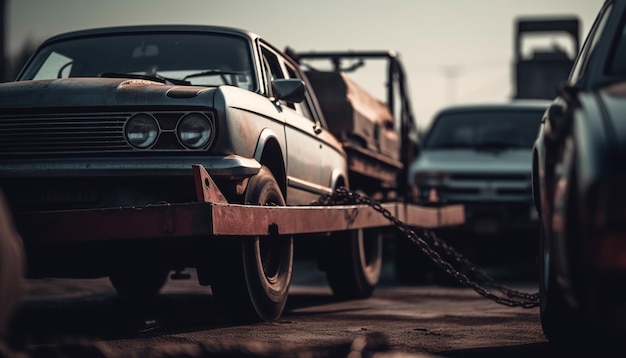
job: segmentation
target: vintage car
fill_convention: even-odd
[[[306,205],[341,186],[349,186],[346,156],[341,144],[328,130],[315,95],[297,63],[254,33],[232,28],[188,25],[158,25],[92,29],[57,35],[44,42],[25,65],[15,82],[0,84],[0,183],[15,214],[24,212],[115,207],[145,207],[157,203],[186,203],[196,201],[191,165],[202,164],[230,203],[269,205]],[[233,313],[243,317],[270,320],[277,318],[284,308],[292,274],[294,245],[292,236],[204,240],[194,237],[174,242],[166,238],[70,243],[58,238],[24,238],[30,277],[108,277],[120,294],[142,297],[157,293],[173,270],[196,268],[200,284],[211,286],[214,297]],[[364,238],[360,230],[339,233],[334,249],[320,250],[343,258],[325,266],[332,289],[341,296],[362,297],[370,296],[378,279],[364,260]]]
[[[559,94],[545,113],[533,150],[532,186],[534,200],[541,219],[540,258],[540,313],[543,330],[549,340],[556,343],[574,342],[577,337],[622,337],[626,327],[626,299],[623,288],[626,278],[626,165],[626,34],[626,0],[607,0],[601,9],[578,55],[567,83],[559,89]]]

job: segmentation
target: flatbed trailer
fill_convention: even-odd
[[[370,205],[257,206],[228,203],[206,170],[200,165],[194,165],[193,170],[198,201],[190,203],[159,203],[141,207],[133,206],[89,209],[46,211],[17,214],[16,219],[21,235],[31,242],[80,242],[101,240],[191,237],[251,236],[274,235],[295,235],[392,226],[391,221]],[[463,205],[424,206],[403,202],[381,202],[380,207],[388,211],[396,218],[409,226],[431,229],[462,224],[465,220]]]
[[[404,76],[394,52],[328,53],[333,62],[376,60],[388,61],[387,103],[380,100],[339,71],[351,69],[341,65],[332,71],[305,70],[305,66],[253,33],[244,30],[213,26],[146,25],[86,30],[57,35],[43,43],[15,82],[0,86],[0,185],[5,193],[23,239],[29,277],[108,278],[119,295],[142,299],[158,293],[169,277],[186,277],[185,270],[195,269],[200,284],[210,286],[214,299],[235,315],[249,319],[273,320],[279,317],[285,305],[296,255],[304,250],[316,259],[336,297],[351,299],[371,297],[382,270],[383,238],[398,219],[416,227],[433,228],[462,222],[462,207],[422,207],[403,201],[409,198],[405,170],[418,143]],[[362,202],[337,200],[337,193],[355,193],[379,201]],[[54,50],[68,60],[47,62],[49,50],[66,42],[79,44]],[[225,44],[223,50],[216,50],[214,41]],[[298,52],[296,57],[302,61],[308,54]],[[320,200],[331,193],[334,201]],[[208,41],[206,46],[199,46],[198,40]],[[200,57],[199,48],[208,49]]]

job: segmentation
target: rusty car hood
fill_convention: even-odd
[[[195,86],[185,86],[167,85],[157,82],[145,80],[117,78],[70,78],[66,79],[42,80],[34,80],[0,83],[0,106],[4,109],[64,107],[110,107],[167,105],[172,104],[179,105],[183,102],[188,105],[212,106],[215,88]]]

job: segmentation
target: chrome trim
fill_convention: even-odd
[[[330,194],[332,193],[332,189],[328,187],[316,184],[306,181],[292,177],[288,176],[287,181],[288,186],[305,191],[316,194],[321,195]]]

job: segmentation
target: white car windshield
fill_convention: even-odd
[[[506,149],[517,148],[530,149],[534,143],[542,116],[544,110],[492,110],[486,111],[453,112],[441,114],[434,122],[424,141],[424,148],[437,149],[457,149],[461,148],[476,149]]]

